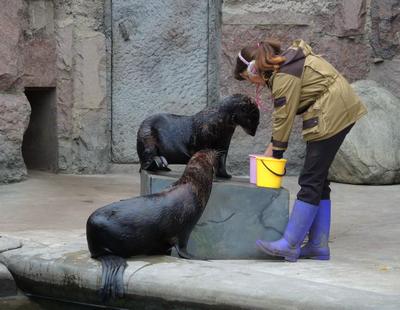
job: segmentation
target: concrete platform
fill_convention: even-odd
[[[110,306],[127,308],[142,307],[147,304],[162,308],[169,304],[177,306],[177,309],[289,309],[400,309],[399,285],[393,286],[384,293],[367,283],[372,279],[380,283],[391,280],[394,284],[395,278],[383,273],[378,278],[373,269],[356,268],[359,273],[357,283],[346,283],[346,274],[353,269],[352,263],[343,263],[304,261],[294,264],[271,261],[190,261],[164,256],[130,258],[124,278],[126,294],[125,299],[109,302]],[[0,254],[0,260],[5,263],[15,278],[18,285],[21,289],[32,294],[77,302],[100,304],[96,291],[100,284],[100,263],[89,258],[84,234],[80,231],[66,231],[50,236],[44,231],[18,233],[19,238],[25,239],[23,248]]]
[[[215,179],[207,206],[190,236],[188,244],[188,252],[196,257],[211,259],[265,259],[265,255],[256,248],[255,240],[262,239],[271,241],[279,239],[282,235],[288,221],[289,203],[289,191],[283,188],[277,189],[261,188],[249,183],[249,179],[245,177],[235,177],[228,180]],[[150,173],[142,170],[141,177],[141,194],[148,194],[160,192],[179,179],[182,173],[176,169],[169,172]]]
[[[400,309],[400,207],[400,186],[357,186],[341,184],[332,184],[333,214],[332,232],[330,242],[332,257],[330,261],[301,260],[296,263],[266,260],[244,260],[186,261],[171,257],[142,257],[129,260],[124,280],[128,295],[127,301],[115,305],[126,307],[135,303],[138,308],[151,307],[169,309],[238,309]],[[74,176],[33,173],[27,182],[0,186],[0,235],[12,237],[23,240],[23,247],[1,253],[0,260],[6,264],[16,278],[17,284],[29,291],[55,297],[62,296],[70,301],[79,300],[98,302],[95,290],[99,286],[100,264],[89,258],[84,233],[84,223],[92,210],[112,201],[133,196],[139,193],[139,175]],[[284,185],[294,198],[298,187],[296,178],[284,177]]]

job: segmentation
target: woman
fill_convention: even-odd
[[[257,246],[269,255],[284,257],[288,261],[295,261],[300,257],[327,260],[331,257],[328,244],[330,225],[331,204],[328,171],[337,152],[344,139],[356,121],[366,114],[366,109],[345,78],[330,64],[320,56],[314,54],[310,46],[302,40],[296,40],[290,48],[281,54],[280,44],[273,41],[260,42],[257,46],[248,46],[242,49],[238,56],[234,73],[237,80],[247,80],[256,85],[267,85],[271,90],[274,104],[272,138],[265,152],[266,157],[282,158],[287,146],[295,115],[301,115],[303,119],[302,135],[307,144],[304,166],[299,177],[300,190],[282,239],[272,242],[256,240]],[[300,247],[307,233],[309,234],[308,242],[304,247]]]

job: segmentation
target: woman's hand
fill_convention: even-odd
[[[264,153],[264,156],[269,157],[273,157],[273,150],[272,143],[269,143],[269,146],[268,144],[267,148]]]

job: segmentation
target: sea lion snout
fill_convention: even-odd
[[[255,136],[259,124],[260,116],[260,112],[254,100],[249,97],[245,95],[235,95],[234,96],[238,102],[235,109],[234,114],[234,119],[237,125],[240,125],[246,133],[252,136]]]

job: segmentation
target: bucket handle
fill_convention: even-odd
[[[262,163],[267,170],[276,176],[281,177],[282,177],[286,175],[286,166],[284,169],[284,173],[282,174],[277,173],[272,170],[265,164],[263,160],[261,160]]]

